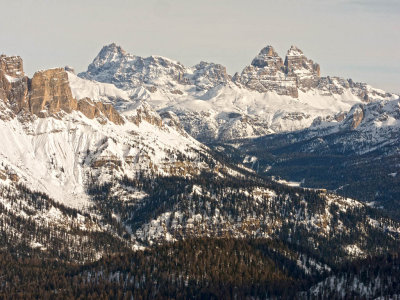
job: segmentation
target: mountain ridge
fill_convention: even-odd
[[[112,84],[128,93],[131,98],[144,100],[151,104],[158,112],[172,111],[179,117],[183,126],[188,133],[205,143],[209,142],[260,136],[271,133],[292,131],[309,127],[315,118],[332,116],[348,111],[355,104],[384,99],[395,99],[397,95],[375,89],[364,83],[358,83],[338,77],[320,77],[320,67],[304,55],[301,50],[294,46],[290,47],[284,61],[271,46],[265,47],[242,72],[230,76],[223,65],[203,62],[193,67],[186,67],[175,61],[157,56],[143,58],[129,54],[114,43],[103,48],[86,71],[77,75],[83,78]]]

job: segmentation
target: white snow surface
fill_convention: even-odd
[[[125,174],[130,177],[134,177],[137,170],[147,170],[156,167],[159,174],[165,174],[169,171],[165,166],[175,163],[177,154],[182,153],[193,158],[197,156],[198,151],[205,151],[205,147],[189,136],[184,136],[174,129],[165,125],[161,127],[151,124],[143,120],[138,126],[132,122],[126,121],[124,125],[117,125],[111,122],[101,125],[96,119],[90,120],[77,111],[66,115],[61,119],[51,118],[37,118],[30,122],[22,123],[15,118],[8,121],[0,120],[0,138],[1,142],[0,153],[1,169],[6,168],[19,176],[19,182],[24,183],[32,189],[44,192],[56,200],[73,207],[80,208],[90,205],[85,184],[90,173],[99,174],[99,182],[107,182],[111,177]],[[93,167],[93,163],[102,160],[120,161],[122,165],[114,170],[103,168],[102,171]]]
[[[70,72],[67,72],[70,85],[73,97],[79,100],[85,98],[89,98],[93,100],[107,102],[111,99],[120,99],[130,101],[130,98],[127,92],[117,88],[114,84],[102,83],[94,81],[88,80],[83,79]]]

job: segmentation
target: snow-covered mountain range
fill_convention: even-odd
[[[214,258],[214,250],[209,244],[238,242],[247,245],[244,251],[233,250],[247,257],[254,241],[262,246],[256,252],[301,283],[292,294],[302,291],[314,296],[341,294],[335,287],[336,282],[363,296],[376,295],[383,285],[377,281],[388,277],[397,267],[388,262],[392,269],[369,278],[337,268],[353,260],[398,251],[400,243],[400,221],[394,213],[398,207],[400,108],[398,96],[338,77],[320,77],[320,66],[309,59],[296,47],[291,47],[283,61],[270,45],[263,49],[241,73],[230,76],[222,65],[203,62],[190,68],[169,59],[157,56],[143,58],[126,53],[114,43],[103,48],[86,72],[76,75],[70,67],[38,71],[30,78],[25,76],[21,57],[0,56],[0,261],[4,253],[19,258],[40,258],[39,264],[53,260],[64,264],[93,262],[112,254],[125,255],[158,252],[161,246],[168,252],[168,259],[155,255],[162,260],[177,259],[169,249],[186,252],[180,245],[186,241],[199,253],[204,245]],[[122,267],[109,262],[106,268],[87,265],[80,283],[103,282],[140,286],[127,267],[128,259]],[[0,292],[14,290],[15,267],[9,267],[0,286]],[[198,283],[190,274],[176,272],[171,267],[171,277]],[[258,270],[261,260],[250,255],[246,262],[254,260]],[[146,270],[146,280],[160,283]],[[298,181],[290,184],[277,176]],[[392,211],[392,215],[381,209],[381,204]],[[225,256],[231,254],[218,246]],[[268,272],[277,273],[274,266]]]
[[[175,96],[182,100],[190,91],[194,96],[220,90],[273,97],[271,93],[262,94],[233,81],[220,66],[203,63],[189,70],[174,62],[157,56],[143,59],[126,54],[118,46],[112,45],[103,49],[90,68],[93,75],[97,64],[105,67],[97,76],[117,70],[123,60],[125,68],[115,73],[115,78],[126,78],[120,83],[102,83],[77,76],[67,67],[36,72],[32,78],[25,77],[20,57],[1,56],[0,82],[1,110],[0,117],[1,159],[0,184],[20,201],[20,207],[6,197],[2,200],[12,216],[22,215],[37,222],[65,223],[69,216],[65,207],[56,211],[29,215],[33,201],[27,202],[29,190],[43,193],[62,205],[77,209],[81,216],[79,225],[87,230],[109,231],[119,241],[123,235],[129,239],[123,243],[128,247],[181,239],[189,236],[222,235],[237,237],[276,237],[282,234],[286,235],[294,228],[309,236],[310,246],[317,239],[338,236],[330,229],[342,226],[329,210],[338,207],[348,212],[368,209],[365,205],[357,201],[315,191],[301,190],[293,191],[279,184],[265,182],[240,164],[232,165],[217,157],[205,146],[186,133],[182,124],[186,122],[173,111],[161,109],[157,113],[153,108],[154,100],[137,96],[151,93],[148,86],[141,86],[141,82],[159,82],[153,93],[160,95],[173,95],[167,101],[173,101]],[[359,227],[368,232],[381,232],[386,228],[371,215],[368,221],[359,219]],[[355,255],[346,249],[356,247],[360,253],[366,253],[376,246],[372,244],[359,245],[354,243],[339,244],[337,251],[349,256]],[[397,235],[400,227],[396,222],[386,236],[388,243]],[[264,49],[255,64],[257,68],[263,65]],[[318,202],[323,209],[317,209],[308,202]],[[319,67],[307,60],[314,73]],[[191,98],[200,105],[209,101]],[[34,241],[35,245],[45,248],[44,242]],[[93,219],[93,228],[83,226]],[[280,95],[281,99],[290,99],[293,95]],[[345,229],[343,234],[352,235],[351,231]],[[209,103],[219,103],[217,97]],[[50,210],[53,202],[45,206]],[[205,77],[214,78],[206,82]],[[134,71],[140,66],[141,72]]]
[[[288,51],[284,61],[271,46],[265,47],[240,74],[228,75],[224,66],[218,64],[202,62],[192,67],[185,67],[181,63],[159,56],[152,56],[144,58],[127,53],[114,43],[104,47],[89,66],[87,71],[79,74],[79,77],[106,83],[111,83],[125,92],[124,99],[145,100],[158,112],[171,111],[177,115],[186,131],[198,140],[209,142],[261,136],[269,133],[284,132],[307,128],[318,118],[331,118],[340,120],[342,113],[349,111],[353,105],[379,100],[389,100],[398,99],[397,95],[373,88],[365,83],[357,83],[352,80],[338,77],[320,77],[320,66],[305,56],[301,50],[293,46]]]
[[[137,172],[155,172],[159,175],[167,175],[192,172],[196,173],[207,167],[199,158],[200,154],[207,155],[207,149],[177,126],[169,126],[168,122],[174,123],[172,119],[167,116],[164,121],[149,105],[141,101],[130,102],[117,112],[109,102],[124,96],[124,92],[117,89],[112,85],[95,84],[79,78],[63,69],[55,69],[36,72],[31,80],[24,75],[22,67],[22,60],[16,57],[4,57],[1,62],[6,66],[18,68],[16,73],[4,67],[0,72],[1,79],[0,90],[1,101],[0,122],[0,137],[2,144],[0,151],[1,166],[0,174],[15,175],[15,180],[26,185],[33,190],[38,190],[69,206],[78,207],[88,205],[87,184],[89,176],[95,176],[99,182],[106,182],[117,176],[135,177]],[[80,85],[85,86],[84,90],[93,89],[106,98],[95,97],[91,94],[80,95]]]

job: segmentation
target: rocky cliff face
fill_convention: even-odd
[[[294,73],[296,74],[305,73],[310,75],[320,77],[320,66],[312,61],[312,60],[305,57],[303,53],[300,49],[295,46],[291,46],[287,53],[284,64],[286,69],[286,73]]]
[[[287,53],[284,63],[272,46],[267,46],[261,50],[259,54],[253,59],[252,63],[243,70],[240,76],[236,76],[234,80],[237,83],[243,85],[248,88],[262,93],[269,92],[275,92],[279,95],[287,95],[298,98],[298,90],[306,91],[317,86],[320,75],[320,67],[311,60],[307,58],[299,48],[292,46]]]
[[[349,114],[351,119],[351,123],[350,128],[352,129],[356,129],[360,124],[364,118],[364,111],[362,106],[361,105],[352,109]]]
[[[77,101],[72,97],[72,93],[70,88],[66,71],[61,68],[36,72],[32,78],[30,100],[30,107],[32,113],[40,117],[44,117],[49,114],[52,115],[56,114],[62,111],[69,113],[77,109]]]
[[[149,104],[143,101],[141,101],[135,104],[131,109],[135,113],[126,115],[127,119],[129,120],[138,126],[139,126],[142,121],[146,121],[148,123],[156,126],[160,128],[162,127],[163,123],[163,122],[161,118],[152,108]]]
[[[71,90],[67,72],[62,68],[57,68],[35,73],[32,79],[29,102],[31,112],[39,117],[54,116],[60,113],[69,113],[75,110],[81,111],[85,116],[91,119],[98,118],[100,122],[104,123],[107,119],[117,124],[123,124],[124,120],[118,113],[111,104],[106,104],[97,101],[93,101],[88,98],[78,101],[73,96]]]
[[[291,46],[287,53],[285,60],[285,73],[296,77],[297,81],[297,88],[306,91],[317,86],[320,75],[320,66],[312,61],[312,60],[307,58],[300,49],[295,46]]]
[[[190,79],[188,80],[195,85],[198,90],[208,90],[212,88],[221,84],[224,85],[228,83],[231,80],[229,75],[228,75],[225,67],[219,64],[209,63],[203,61],[193,67],[193,75],[185,74],[185,77]]]
[[[91,119],[98,118],[100,123],[104,123],[107,119],[114,123],[118,125],[124,124],[124,120],[118,113],[111,104],[105,104],[101,102],[94,102],[89,98],[85,98],[78,101],[77,106],[77,110],[83,113],[87,118]]]
[[[22,110],[28,108],[27,98],[28,90],[28,77],[25,76],[23,69],[23,62],[20,57],[14,56],[9,57],[1,54],[0,59],[0,99],[3,99],[8,105],[12,112],[8,117],[9,117],[13,114],[19,113]]]
[[[243,85],[248,88],[262,93],[269,92],[275,92],[280,95],[289,95],[293,97],[298,97],[296,77],[292,74],[288,75],[285,71],[284,65],[282,60],[272,46],[267,46],[261,50],[259,54],[254,58],[250,66],[248,66],[242,71],[241,75],[235,77],[235,82]]]
[[[11,56],[9,57],[5,55],[1,55],[0,58],[0,69],[4,72],[9,76],[19,78],[25,76],[23,69],[23,62],[20,56]]]
[[[124,120],[114,108],[111,104],[105,104],[99,101],[93,101],[87,98],[78,102],[73,96],[71,90],[67,72],[64,68],[59,68],[36,72],[31,80],[24,74],[23,67],[23,60],[19,57],[10,57],[3,55],[0,58],[0,98],[10,111],[5,109],[1,115],[1,119],[9,119],[20,113],[27,114],[32,114],[42,118],[50,116],[55,116],[60,117],[64,113],[70,113],[77,110],[80,111],[89,118],[99,118],[99,121],[109,120],[117,124],[123,124]]]

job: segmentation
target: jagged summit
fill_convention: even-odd
[[[292,45],[288,51],[287,52],[287,56],[301,56],[305,54],[296,46]]]
[[[125,56],[128,54],[119,46],[118,46],[114,43],[113,43],[103,47],[93,61],[88,67],[88,72],[94,72],[99,68],[111,68],[120,61],[125,59]]]
[[[303,85],[312,87],[317,81],[318,77],[320,77],[320,68],[319,64],[313,62],[313,60],[307,58],[304,54],[302,50],[297,47],[292,45],[288,51],[285,60],[286,73],[292,72],[301,77],[300,80],[303,80]],[[304,81],[305,77],[308,80]]]
[[[269,56],[278,56],[278,55],[274,48],[272,47],[274,46],[269,45],[267,46],[262,49],[261,48],[260,54],[266,55]]]
[[[266,47],[262,49],[258,55],[254,58],[251,64],[251,65],[259,68],[270,67],[280,68],[283,64],[282,60],[272,46],[266,46]]]
[[[20,56],[8,56],[4,54],[0,54],[0,70],[2,70],[9,76],[21,78],[21,77],[25,76],[25,74],[23,68],[23,62]]]
[[[226,84],[230,79],[225,67],[221,65],[207,62],[202,62],[191,68],[186,67],[178,62],[162,56],[154,55],[147,57],[142,57],[130,54],[126,52],[120,47],[114,44],[111,44],[104,47],[89,66],[87,71],[79,74],[80,77],[97,81],[111,83],[125,90],[130,90],[144,87],[150,93],[154,93],[160,90],[177,95],[183,95],[182,87],[177,86],[180,85],[186,86],[192,84],[196,86],[197,91],[207,90],[221,84]]]
[[[114,60],[118,58],[126,55],[128,53],[124,50],[123,50],[121,46],[119,46],[115,43],[111,43],[111,44],[104,46],[99,53],[97,57],[99,59],[110,59]]]

